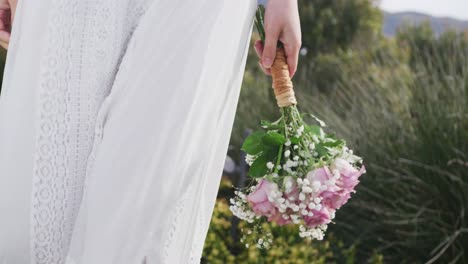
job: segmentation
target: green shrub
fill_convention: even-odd
[[[392,263],[468,263],[468,257],[468,167],[468,42],[466,36],[449,32],[437,38],[426,36],[427,31],[417,35],[401,32],[399,38],[392,40],[382,40],[365,52],[349,52],[322,55],[301,64],[312,64],[324,73],[307,78],[307,72],[303,72],[295,81],[295,88],[301,111],[315,113],[329,125],[328,130],[333,131],[347,140],[349,144],[364,160],[368,170],[351,201],[337,213],[336,224],[329,228],[335,240],[342,241],[344,249],[354,247],[357,261],[361,263],[373,258],[376,252],[385,256],[385,261]],[[245,80],[235,124],[233,145],[235,149],[241,145],[243,128],[257,126],[260,119],[274,120],[277,111],[268,81],[265,77],[251,74]],[[335,81],[317,81],[322,76]],[[297,247],[289,244],[285,248]]]
[[[358,257],[366,256],[374,250],[382,252],[390,263],[468,263],[468,219],[466,215],[468,206],[468,49],[456,41],[450,45],[445,41],[438,49],[433,48],[430,53],[421,52],[417,46],[411,46],[411,63],[401,62],[391,55],[377,63],[369,63],[359,71],[354,70],[350,78],[340,83],[340,88],[331,94],[310,96],[302,94],[302,108],[316,112],[324,120],[363,157],[368,170],[350,203],[337,213],[336,224],[331,230],[348,244],[359,242]],[[446,57],[447,49],[456,55]],[[443,37],[432,41],[444,41]],[[437,43],[429,46],[437,47]]]
[[[211,263],[215,264],[220,263],[258,263],[299,264],[348,263],[355,263],[355,246],[345,247],[343,243],[334,238],[333,234],[327,234],[326,240],[322,241],[310,241],[302,239],[298,236],[295,226],[281,227],[265,225],[262,227],[273,233],[275,237],[272,248],[266,251],[258,249],[254,246],[246,248],[244,244],[239,242],[239,239],[235,239],[231,236],[232,232],[240,233],[240,228],[245,227],[242,221],[238,227],[232,225],[233,221],[233,217],[226,199],[222,198],[217,201],[208,234],[205,243],[202,263]],[[372,263],[383,263],[382,255],[374,254],[371,259]]]

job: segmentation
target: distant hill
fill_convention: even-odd
[[[396,33],[399,27],[405,24],[418,24],[422,23],[426,21],[430,21],[432,27],[436,35],[440,34],[444,31],[448,29],[454,29],[458,31],[463,31],[468,30],[468,21],[464,21],[446,17],[436,17],[425,14],[414,12],[398,12],[396,13],[384,12],[384,20],[383,31],[386,36],[394,36]]]

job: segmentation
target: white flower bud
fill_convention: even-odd
[[[272,169],[274,166],[274,164],[272,162],[268,162],[266,165],[268,169]]]
[[[312,187],[316,190],[318,190],[320,188],[321,184],[319,181],[315,181],[312,183]]]
[[[305,199],[305,194],[301,192],[299,195],[299,200],[304,201]]]

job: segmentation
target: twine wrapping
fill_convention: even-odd
[[[286,60],[285,54],[283,48],[278,48],[276,52],[276,56],[272,66],[271,71],[272,76],[274,93],[279,107],[286,107],[297,104],[294,91],[292,82],[289,73],[289,69]]]

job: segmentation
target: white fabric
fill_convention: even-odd
[[[21,0],[18,6],[0,100],[0,264],[109,263],[171,263],[199,263],[215,200],[239,94],[256,4],[256,0],[47,0],[41,1]]]

